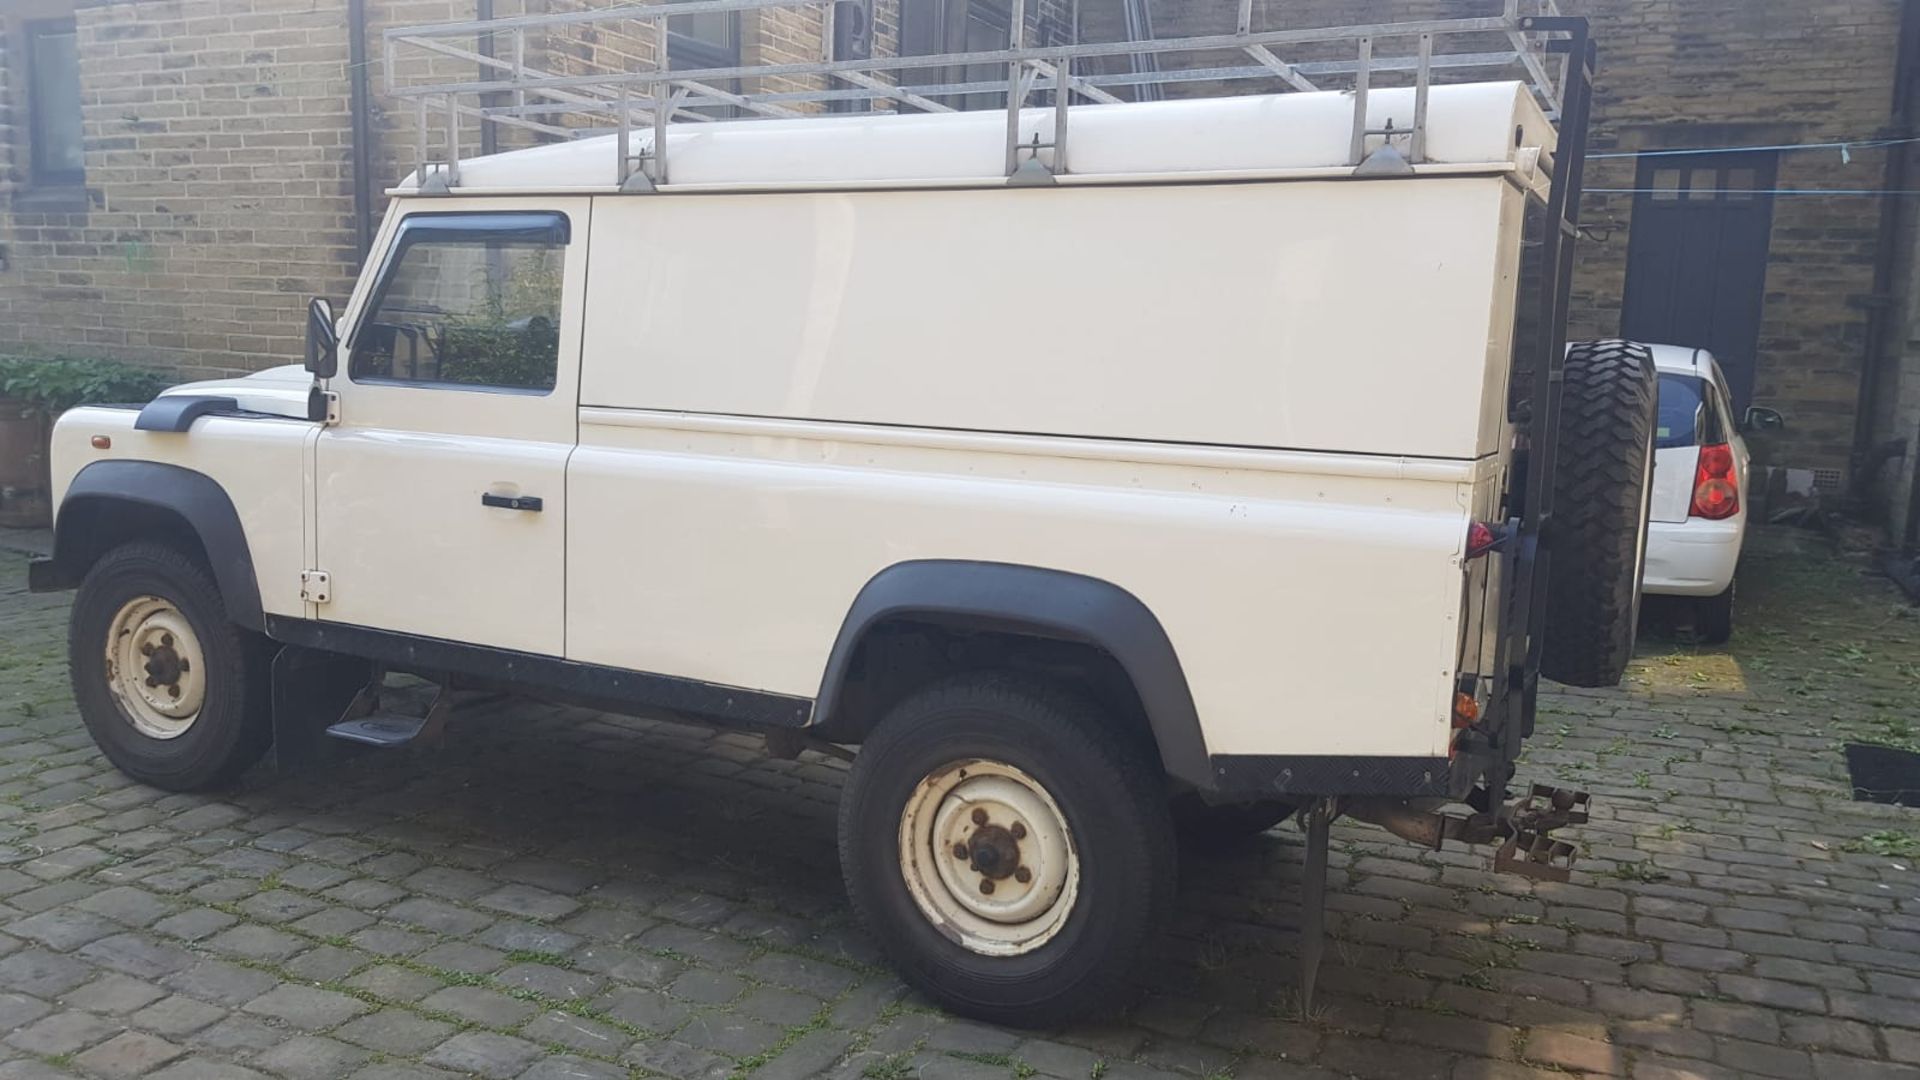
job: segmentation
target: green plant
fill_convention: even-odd
[[[1841,847],[1845,852],[1894,857],[1910,857],[1920,853],[1920,839],[1901,830],[1887,830],[1870,833],[1845,842]]]
[[[174,381],[162,373],[106,360],[81,358],[0,356],[0,396],[24,402],[29,408],[50,417],[83,403],[141,403],[149,400]]]

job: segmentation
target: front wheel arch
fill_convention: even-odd
[[[257,632],[264,630],[264,616],[255,569],[246,535],[232,500],[218,482],[203,473],[173,465],[149,461],[115,460],[90,463],[75,476],[64,496],[55,520],[53,562],[57,583],[76,588],[99,559],[124,544],[143,541],[163,544],[198,562],[215,578],[229,619],[244,629]]]

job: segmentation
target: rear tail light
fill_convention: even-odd
[[[1724,520],[1740,512],[1739,490],[1733,451],[1728,444],[1714,444],[1700,447],[1691,512],[1691,516],[1711,520]]]

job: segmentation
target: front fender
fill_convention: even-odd
[[[222,486],[207,475],[175,465],[135,460],[96,461],[83,468],[68,486],[55,519],[53,555],[33,571],[31,585],[38,590],[75,587],[100,556],[114,546],[147,535],[142,528],[158,521],[175,522],[198,540],[221,591],[230,619],[248,630],[261,631],[265,625],[253,559],[236,509]]]

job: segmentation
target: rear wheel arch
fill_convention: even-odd
[[[871,579],[852,603],[827,661],[812,725],[826,738],[859,742],[891,705],[934,680],[986,667],[998,649],[1036,673],[1071,681],[1126,723],[1136,723],[1155,745],[1166,773],[1197,788],[1210,784],[1210,764],[1191,692],[1170,640],[1156,617],[1137,597],[1111,582],[1068,572],[1024,565],[956,560],[924,560],[894,564]],[[881,673],[905,668],[889,681]]]
[[[121,460],[94,462],[80,471],[69,486],[55,519],[53,560],[60,583],[76,587],[95,563],[109,552],[129,542],[148,541],[163,544],[202,564],[213,576],[229,619],[246,630],[261,631],[265,624],[251,552],[235,506],[220,484],[203,473],[166,463]]]

